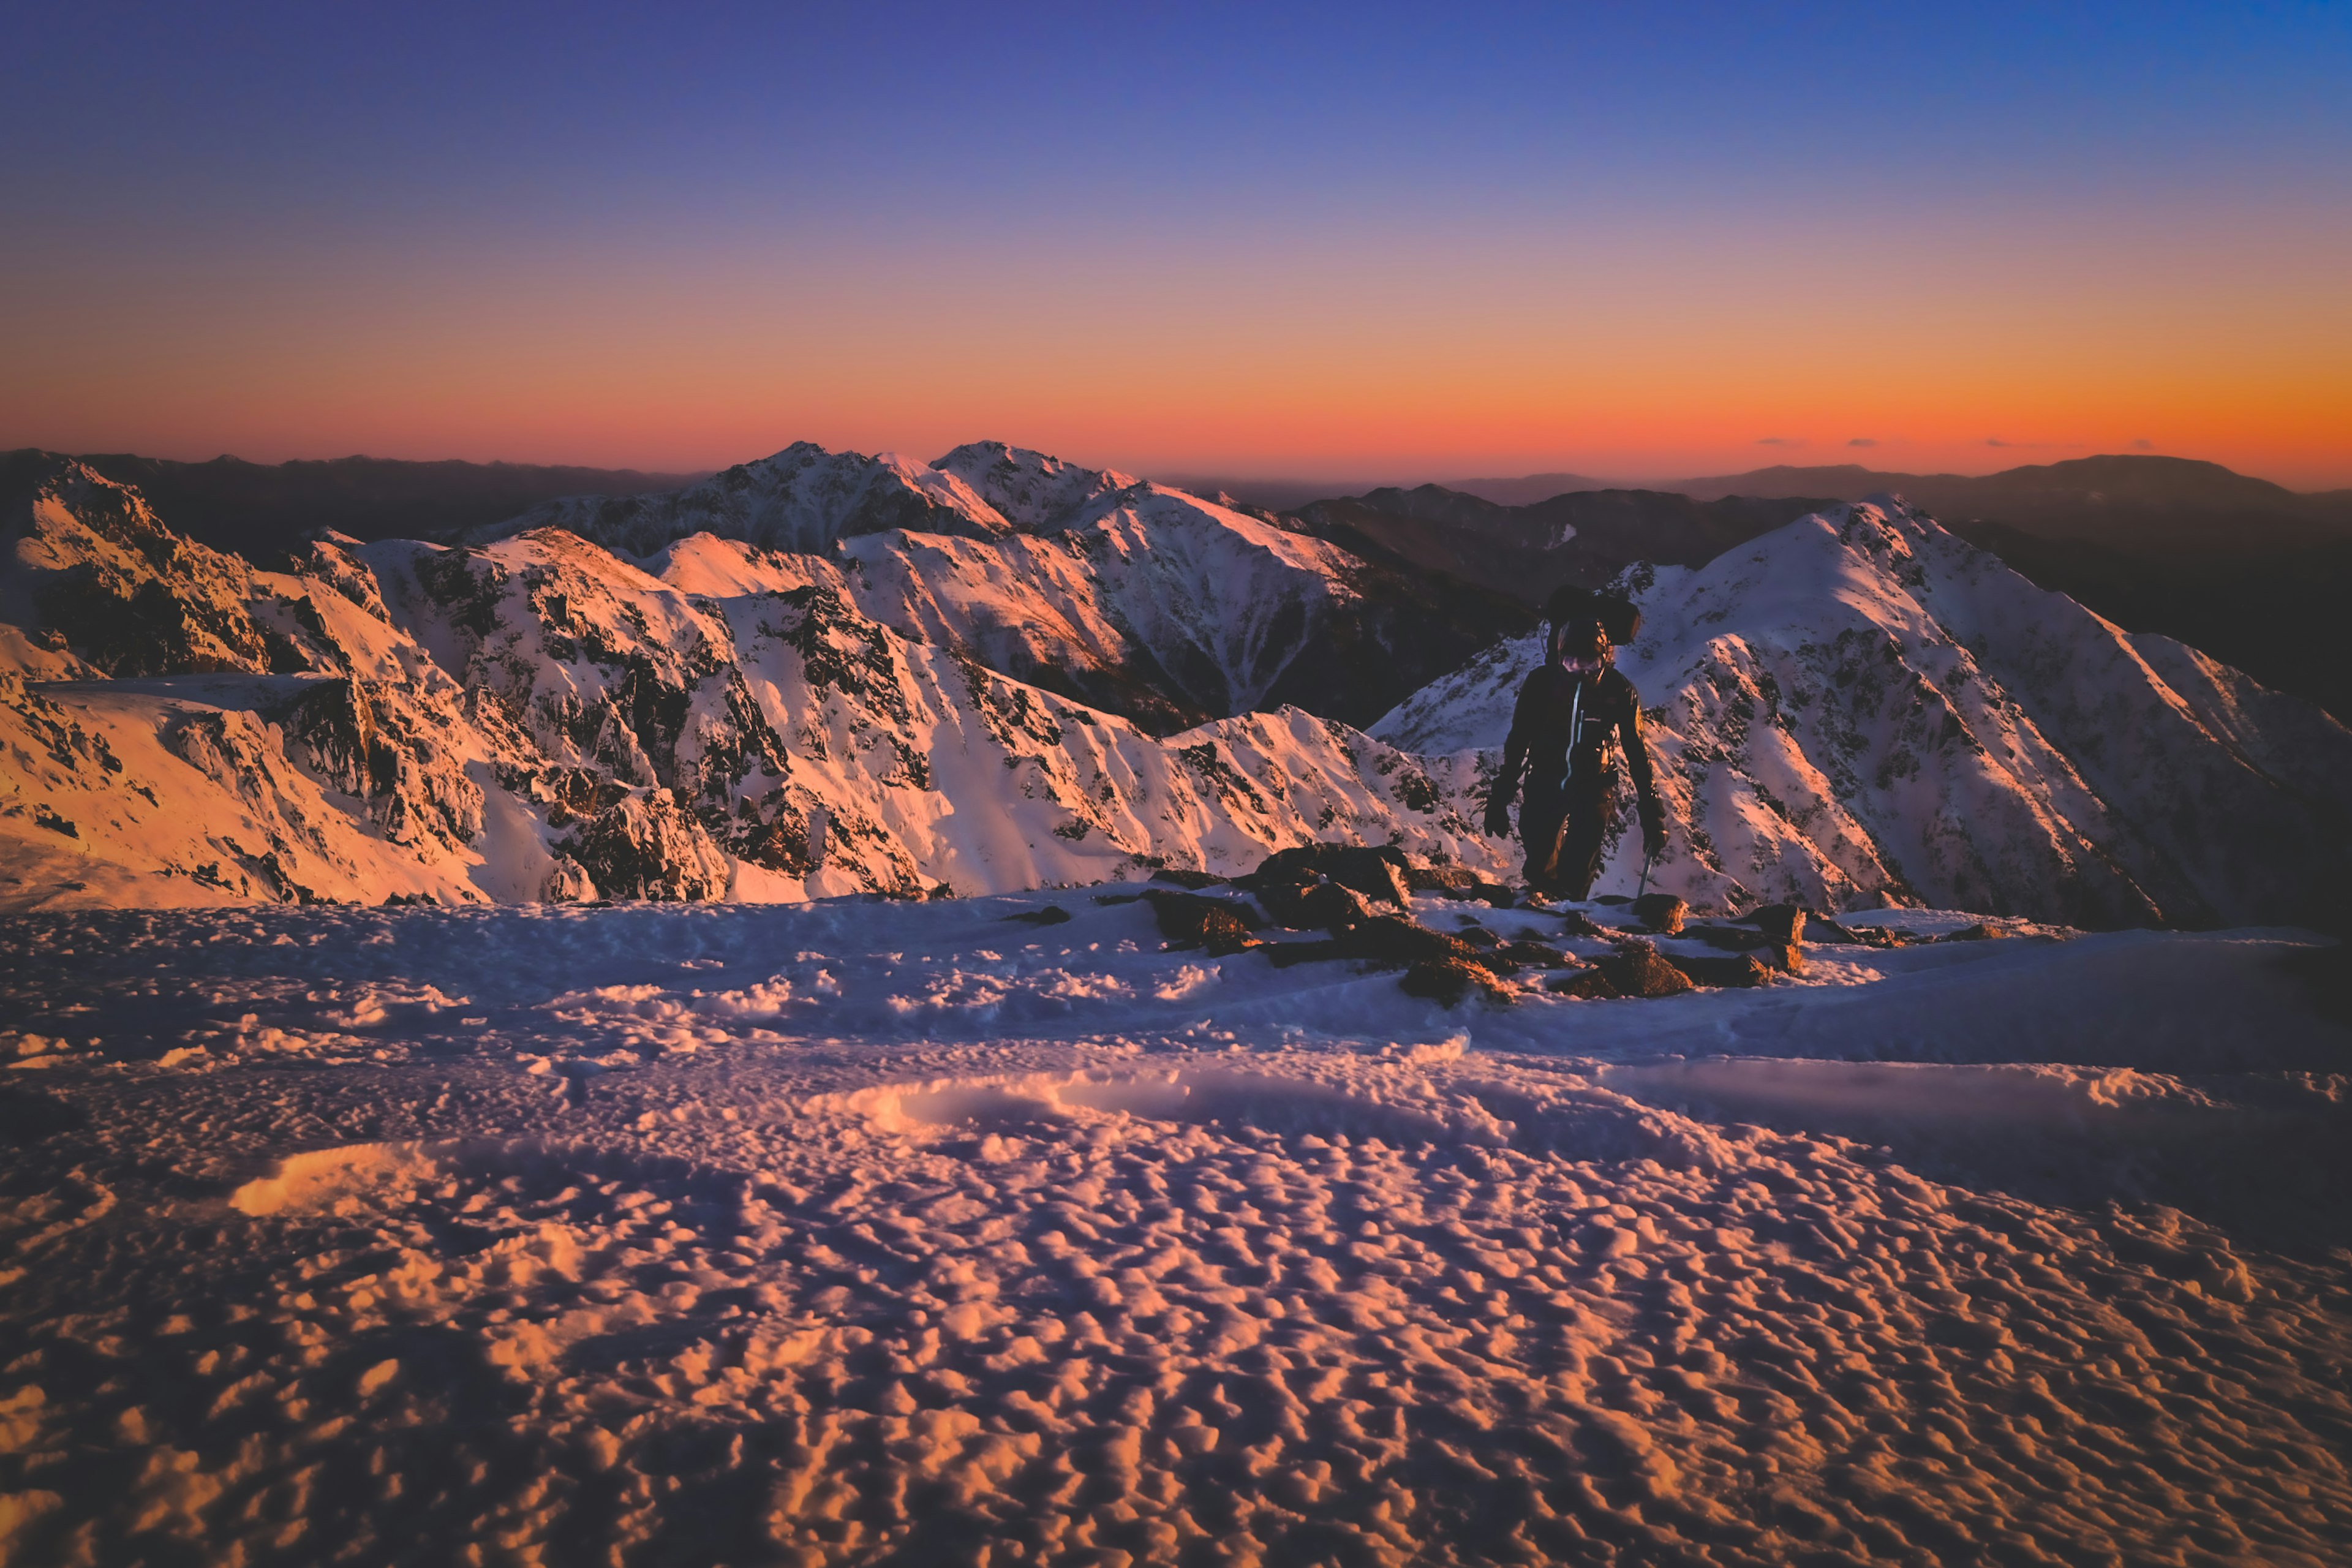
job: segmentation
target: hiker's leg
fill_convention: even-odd
[[[1588,898],[1601,865],[1605,820],[1597,802],[1580,802],[1568,813],[1565,831],[1561,836],[1555,876],[1566,897],[1579,901]]]
[[[1602,862],[1606,828],[1615,816],[1614,778],[1605,774],[1596,782],[1579,789],[1573,782],[1568,794],[1554,879],[1569,898],[1580,900],[1589,898]]]
[[[1523,794],[1518,822],[1525,853],[1524,876],[1530,891],[1548,891],[1554,886],[1557,877],[1556,860],[1565,804],[1557,793],[1529,788]]]

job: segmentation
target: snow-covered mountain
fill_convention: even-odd
[[[634,896],[778,900],[865,889],[983,891],[1110,879],[1161,864],[1245,869],[1270,849],[1318,837],[1398,842],[1421,854],[1494,863],[1459,812],[1475,778],[1467,761],[1427,771],[1392,749],[1296,709],[1249,714],[1159,740],[1119,718],[996,674],[959,646],[911,639],[866,616],[843,588],[857,569],[703,538],[673,553],[667,582],[570,532],[545,528],[476,548],[322,540],[293,572],[259,572],[174,538],[133,492],[68,465],[43,487],[16,525],[4,591],[23,617],[3,645],[16,669],[0,676],[0,741],[12,763],[0,814],[7,906],[425,898],[470,901]],[[963,542],[898,534],[910,561]]]
[[[2129,635],[2060,595],[2045,592],[1896,500],[1885,497],[1805,518],[1696,569],[1639,567],[1622,584],[1644,606],[1645,630],[1620,663],[1642,692],[1663,790],[1681,821],[1657,880],[1699,904],[1793,897],[1833,907],[1885,898],[2108,926],[2158,921],[2197,925],[2315,918],[2352,876],[2352,734],[2316,708],[2280,695],[2167,637]],[[1411,752],[1473,756],[1502,743],[1518,683],[1539,654],[1533,637],[1498,646],[1375,723],[1372,732]],[[1622,835],[1612,850],[1617,881],[1638,872],[1638,847]]]
[[[674,493],[628,498],[585,497],[549,503],[467,538],[476,545],[555,527],[635,558],[693,593],[724,588],[782,591],[821,582],[904,637],[960,651],[994,670],[1129,717],[1158,733],[1289,702],[1361,724],[1525,616],[1507,601],[1455,583],[1371,564],[1342,548],[1188,493],[991,441],[961,446],[931,465],[825,450],[804,443]]]
[[[1158,864],[1233,870],[1307,838],[1376,840],[1496,873],[1516,855],[1471,826],[1532,641],[1504,641],[1409,700],[1368,734],[1278,700],[1301,671],[1371,662],[1415,625],[1393,606],[1364,614],[1364,564],[1339,548],[1187,495],[1000,446],[973,446],[927,468],[793,448],[735,494],[755,497],[703,532],[668,533],[708,514],[676,497],[660,527],[625,535],[634,559],[538,515],[467,546],[322,539],[288,570],[264,571],[176,537],[133,490],[64,463],[9,520],[0,598],[1,842],[5,907],[331,900],[793,899],[864,889],[997,891],[1135,875]],[[1650,625],[1624,664],[1645,695],[1666,795],[1681,824],[1659,879],[1703,906],[1796,897],[1824,906],[1918,901],[2095,924],[2301,918],[2352,873],[2352,735],[2320,713],[2165,639],[2129,637],[1890,500],[1804,519],[1699,568],[1633,573]],[[1088,696],[1144,700],[1182,679],[1242,712],[1162,736]],[[926,497],[951,515],[936,531],[859,522]],[[1631,891],[1639,868],[1622,838],[1604,890]],[[1460,621],[1405,652],[1434,662]]]

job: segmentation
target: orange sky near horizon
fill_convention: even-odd
[[[1616,479],[1686,476],[1788,462],[1977,472],[2098,452],[2149,450],[2209,458],[2304,489],[2352,484],[2352,223],[2283,258],[2226,240],[2156,247],[2136,224],[2086,225],[2052,237],[2063,260],[1949,231],[1839,247],[1772,230],[1729,252],[1664,223],[1600,247],[1522,232],[1474,257],[1425,244],[1367,252],[1330,242],[1167,247],[1147,258],[1077,255],[989,236],[916,267],[877,243],[774,256],[750,243],[698,256],[551,253],[458,264],[429,248],[362,258],[296,254],[273,269],[142,263],[37,279],[42,309],[0,322],[0,351],[17,372],[0,391],[0,444],[182,458],[447,457],[679,470],[725,466],[799,440],[929,458],[963,440],[993,437],[1130,471],[1431,479],[1561,469]]]

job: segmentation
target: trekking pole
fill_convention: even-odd
[[[1654,857],[1645,853],[1643,868],[1637,889],[1637,898],[1646,895],[1646,888]]]

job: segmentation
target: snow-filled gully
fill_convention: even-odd
[[[2330,1562],[2352,1552],[2347,1034],[2279,966],[2314,940],[2295,932],[2065,934],[1890,949],[1817,947],[1802,980],[1653,1001],[1576,1002],[1529,986],[1507,1008],[1415,1001],[1387,973],[1162,950],[1147,909],[1066,893],[929,904],[843,901],[781,910],[120,911],[0,922],[0,1001],[16,1068],[0,1086],[0,1536],[10,1562],[1226,1563]],[[1073,918],[1049,926],[1006,920],[1051,902]],[[1423,899],[1416,916],[1443,929],[1464,911]],[[1966,922],[1902,910],[1923,931]]]

